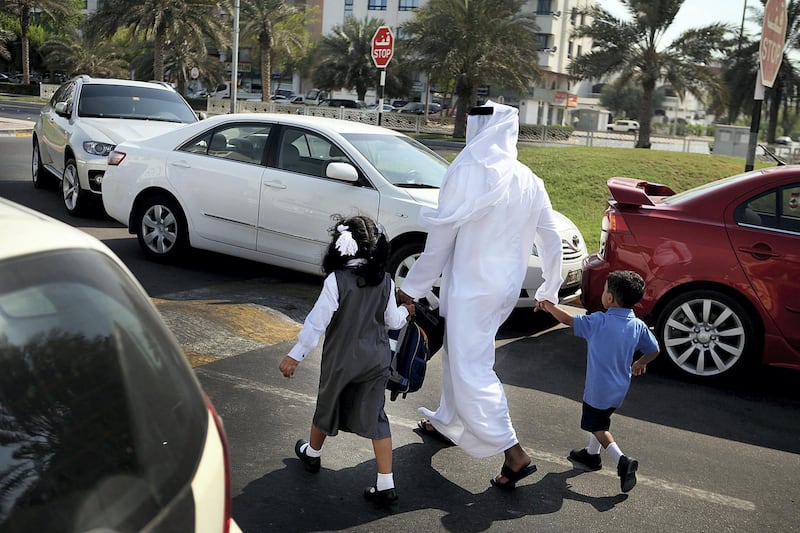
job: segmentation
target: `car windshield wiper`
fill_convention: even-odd
[[[428,184],[408,183],[396,183],[395,185],[402,188],[406,188],[429,189],[438,189],[441,187],[437,186]]]

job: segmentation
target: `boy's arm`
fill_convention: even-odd
[[[542,300],[539,304],[540,307],[552,315],[560,322],[566,325],[570,326],[574,326],[574,321],[573,316],[568,313],[555,304],[546,300]]]
[[[642,356],[633,363],[631,368],[631,372],[634,376],[638,376],[646,373],[646,366],[652,361],[659,355],[659,351],[655,351],[655,352]]]

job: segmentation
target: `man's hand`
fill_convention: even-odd
[[[408,295],[400,289],[397,289],[396,294],[396,298],[397,304],[413,304],[413,298]]]
[[[299,362],[287,355],[280,363],[279,368],[284,377],[289,378],[293,377],[296,368]]]

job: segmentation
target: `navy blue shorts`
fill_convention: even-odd
[[[608,431],[610,428],[610,415],[615,412],[616,408],[598,409],[583,401],[581,424],[581,429],[594,433],[598,431]]]

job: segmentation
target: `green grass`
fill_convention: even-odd
[[[745,164],[745,159],[725,156],[624,148],[578,147],[537,147],[519,145],[519,160],[531,168],[544,182],[554,207],[572,220],[582,233],[590,253],[598,249],[602,217],[610,197],[606,183],[608,178],[617,176],[634,178],[664,184],[678,192],[731,175],[743,173]],[[756,168],[773,165],[756,160]]]

